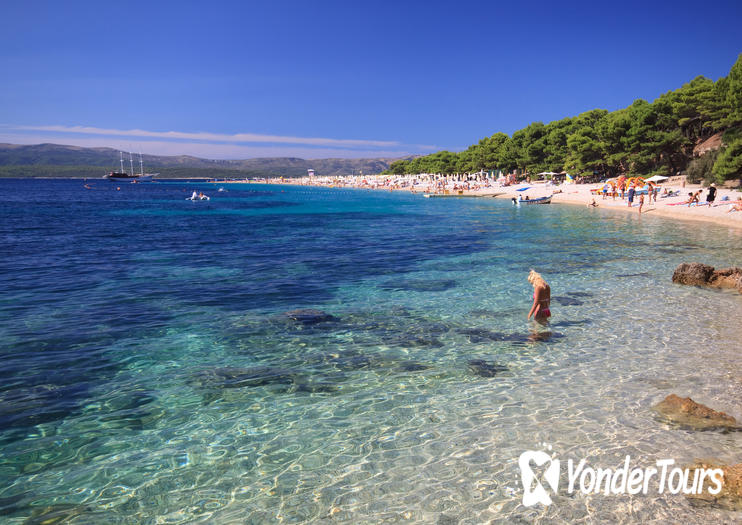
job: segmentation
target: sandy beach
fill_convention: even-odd
[[[465,189],[450,180],[445,187],[439,187],[436,192],[428,182],[420,182],[415,178],[396,179],[379,176],[366,178],[356,177],[333,178],[269,179],[268,183],[382,190],[387,191],[409,191],[415,193],[431,194],[437,197],[463,198],[470,197],[509,199],[527,196],[531,199],[553,195],[551,204],[571,204],[593,209],[590,205],[594,200],[598,208],[606,208],[639,215],[638,196],[633,203],[629,208],[626,198],[608,196],[606,200],[592,192],[601,189],[603,184],[566,184],[554,185],[542,182],[517,184],[504,186],[495,183],[481,182],[469,189]],[[735,228],[742,228],[742,211],[729,212],[730,205],[742,196],[742,192],[736,189],[718,188],[714,203],[710,206],[706,204],[707,189],[698,184],[684,184],[675,176],[667,183],[659,185],[660,194],[665,190],[678,195],[670,197],[658,195],[657,200],[650,203],[646,196],[641,215],[648,214],[686,221],[710,222]],[[703,189],[700,198],[701,206],[682,204],[688,200],[688,193],[694,192]]]
[[[706,188],[700,196],[701,206],[682,204],[688,200],[688,193],[697,191],[701,189],[701,185],[687,185],[683,187],[679,184],[661,186],[673,192],[679,192],[678,196],[665,198],[658,196],[657,201],[648,202],[646,196],[641,215],[650,214],[680,220],[709,222],[742,229],[742,212],[729,212],[730,204],[742,195],[739,191],[727,189],[718,189],[713,206],[706,205],[705,196],[707,192]],[[628,206],[626,195],[622,200],[619,195],[614,198],[609,196],[605,199],[600,195],[594,195],[591,190],[602,188],[602,184],[584,184],[580,185],[563,185],[556,187],[552,202],[556,204],[561,203],[585,206],[587,209],[594,200],[598,208],[606,208],[639,215],[639,208],[638,199],[634,200],[632,208]],[[536,191],[526,190],[530,198],[534,198],[550,194],[551,188],[541,188]],[[511,198],[519,193],[514,189],[497,198]],[[725,196],[729,200],[722,200]]]

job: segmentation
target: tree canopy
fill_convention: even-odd
[[[527,173],[565,170],[574,174],[596,172],[607,176],[626,175],[673,175],[685,169],[694,158],[694,147],[716,133],[723,133],[723,143],[709,176],[720,182],[726,179],[742,178],[742,54],[740,54],[728,75],[715,81],[699,76],[674,91],[667,92],[652,102],[638,99],[628,107],[611,112],[601,109],[592,110],[573,117],[547,123],[535,122],[509,136],[499,132],[458,153],[442,151],[408,160],[402,160],[392,163],[387,173],[400,174],[432,173],[453,173],[498,170],[509,172],[517,169]]]

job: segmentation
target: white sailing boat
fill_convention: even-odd
[[[130,172],[127,172],[124,168],[123,152],[120,152],[120,172],[112,171],[103,177],[111,181],[118,182],[149,182],[160,173],[144,173],[142,156],[140,152],[140,173],[136,174],[134,173],[132,156],[130,151]]]

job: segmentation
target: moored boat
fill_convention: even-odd
[[[127,173],[124,168],[123,153],[120,151],[120,171],[112,171],[105,175],[103,178],[116,182],[151,182],[154,176],[159,175],[159,173],[149,173],[145,174],[143,170],[143,161],[140,153],[140,173],[135,175],[133,168],[133,161],[130,153],[130,161],[131,171]]]
[[[551,195],[534,199],[522,200],[516,201],[520,204],[550,204],[553,194]]]

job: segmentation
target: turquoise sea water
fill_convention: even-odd
[[[684,465],[698,458],[741,463],[742,435],[678,429],[656,419],[650,407],[673,392],[742,418],[740,330],[742,299],[736,294],[672,285],[672,271],[679,262],[699,261],[718,266],[741,264],[742,233],[727,228],[567,206],[512,207],[509,201],[482,199],[428,199],[406,193],[257,185],[225,185],[225,193],[210,184],[162,183],[132,185],[93,181],[89,191],[78,181],[1,181],[0,233],[4,254],[0,261],[0,522],[20,523],[59,518],[68,523],[292,523],[331,520],[338,523],[421,522],[439,523],[620,521],[625,522],[727,522],[742,519],[739,513],[692,505],[682,496],[652,494],[634,496],[556,495],[552,506],[522,506],[518,455],[549,443],[554,454],[604,467],[618,467],[628,453],[640,467],[668,457]],[[532,266],[551,284],[553,317],[549,328],[535,328],[526,321],[532,291],[525,277]],[[298,308],[320,309],[333,317],[295,321],[283,313]],[[212,196],[209,202],[185,201],[195,188]]]

